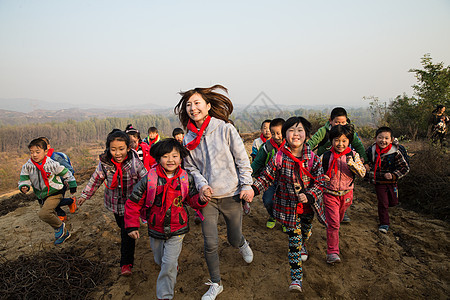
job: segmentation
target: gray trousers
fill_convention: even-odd
[[[150,237],[150,244],[154,255],[154,259],[157,264],[161,266],[161,269],[157,279],[156,290],[157,299],[172,299],[174,296],[174,290],[178,269],[178,258],[181,252],[182,248],[183,239],[185,235],[173,236],[167,240],[157,239]]]
[[[222,198],[212,198],[209,202],[207,206],[202,209],[202,213],[205,219],[202,223],[202,230],[204,238],[204,243],[205,257],[212,282],[219,283],[221,279],[219,264],[218,247],[219,243],[218,232],[218,223],[219,211],[224,217],[227,228],[227,238],[229,243],[236,248],[243,245],[245,241],[245,239],[242,233],[242,217],[243,211],[241,201],[238,194],[237,196]]]

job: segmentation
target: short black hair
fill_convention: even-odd
[[[283,126],[285,122],[286,121],[282,118],[276,118],[271,121],[270,120],[270,124],[269,127],[271,128],[277,126]]]
[[[329,134],[329,139],[331,142],[334,138],[338,138],[343,135],[346,136],[349,141],[350,145],[352,143],[354,135],[354,129],[353,125],[349,124],[345,124],[347,125],[336,125],[331,128]]]
[[[264,120],[261,124],[261,127],[260,128],[262,129],[265,123],[269,123],[270,125],[271,121],[270,119],[268,119]]]
[[[44,140],[47,144],[48,146],[50,143],[50,142],[48,138],[43,136],[38,138]]]
[[[385,132],[389,132],[391,136],[392,139],[393,137],[393,132],[391,128],[386,126],[383,126],[377,129],[375,134],[375,138],[381,133]]]
[[[189,155],[189,151],[184,147],[176,140],[173,138],[167,138],[155,144],[150,148],[150,154],[153,158],[159,162],[160,158],[164,155],[171,152],[175,149],[180,153],[180,158],[184,158]]]
[[[285,140],[286,136],[286,133],[289,128],[300,123],[302,124],[305,131],[306,138],[307,140],[310,136],[311,128],[311,123],[303,117],[299,116],[293,116],[295,117],[290,117],[284,124],[282,128],[282,135]]]
[[[158,133],[158,129],[155,127],[149,127],[148,132],[149,133]]]
[[[343,116],[347,117],[347,113],[345,109],[342,107],[335,107],[331,112],[330,116],[330,120],[332,120],[337,117],[342,116]]]
[[[130,139],[127,133],[119,129],[114,129],[108,134],[106,142],[106,148],[105,152],[108,159],[111,159],[112,157],[111,153],[110,152],[110,146],[111,142],[116,140],[125,142],[125,143],[128,149],[130,146]]]
[[[29,143],[28,148],[29,149],[34,146],[40,148],[44,150],[47,150],[47,143],[41,138],[37,138],[35,139],[34,139]]]
[[[172,133],[173,138],[174,137],[179,134],[184,134],[184,132],[182,128],[175,128]]]

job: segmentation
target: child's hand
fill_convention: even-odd
[[[384,176],[384,178],[388,180],[392,180],[393,178],[393,177],[391,173],[385,173]]]
[[[23,194],[25,194],[29,191],[29,187],[27,186],[22,186],[20,190]]]
[[[247,190],[243,191],[240,192],[240,198],[249,203],[251,203],[254,197],[254,192],[252,188],[251,190]]]
[[[302,192],[299,196],[299,202],[302,203],[307,203],[308,201],[308,200],[305,194],[303,193]]]
[[[202,187],[199,192],[201,201],[206,202],[210,201],[210,200],[212,196],[213,191],[211,187],[208,185],[206,185]]]
[[[140,233],[136,230],[133,231],[129,233],[128,232],[129,237],[130,237],[136,240],[137,239],[140,237],[139,234]]]
[[[366,170],[366,172],[370,172],[370,166],[368,164],[364,164],[364,166]]]
[[[329,182],[330,181],[330,177],[326,175],[324,175],[324,181]]]

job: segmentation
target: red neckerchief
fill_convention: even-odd
[[[46,160],[47,156],[45,156],[41,163],[41,164],[36,163],[32,158],[31,161],[36,167],[37,167],[40,172],[46,186],[48,190],[48,195],[50,187],[49,184],[47,173],[44,169],[44,165],[46,162]]]
[[[195,139],[194,139],[185,146],[188,150],[194,150],[199,144],[201,140],[201,138],[203,134],[211,119],[212,118],[208,115],[202,125],[199,131],[195,126],[191,121],[191,120],[188,121],[187,128],[188,130],[194,132],[196,135]]]
[[[260,139],[261,139],[264,144],[267,140],[261,132]]]
[[[118,187],[118,178],[120,175],[120,181],[122,189],[123,187],[123,177],[122,168],[123,162],[125,162],[127,158],[127,157],[120,163],[116,162],[112,157],[111,161],[114,165],[116,167],[116,171],[113,176],[113,179],[110,186],[108,187],[106,183],[105,181],[105,185],[107,188],[112,190]]]
[[[54,151],[54,148],[52,148],[48,149],[48,151],[47,156],[50,157],[51,157]]]
[[[279,147],[283,147],[285,143],[285,140],[283,140],[283,142],[279,145],[271,138],[269,141],[272,146],[278,151],[279,149]]]
[[[315,179],[303,165],[305,161],[306,160],[301,160],[301,161],[297,158],[285,147],[281,147],[280,150],[282,152],[298,164],[299,168],[300,181],[301,179],[302,181],[303,175],[305,175],[312,179]],[[306,147],[306,145],[303,146]]]
[[[376,151],[377,157],[374,166],[374,182],[376,182],[376,171],[379,165],[381,169],[381,154],[387,153],[392,147],[392,143],[385,147],[387,148],[381,149],[379,147],[377,143],[376,146]]]
[[[170,185],[174,185],[173,188],[174,190],[178,184],[177,180],[175,179],[179,178],[182,172],[182,170],[179,166],[173,177],[169,178],[167,176],[163,167],[159,164],[156,167],[156,169],[158,177],[164,178],[166,180],[166,184],[164,186],[163,191],[162,202],[165,207],[165,199],[167,192],[167,190]]]
[[[338,169],[338,164],[337,162],[340,157],[347,154],[351,152],[351,150],[348,146],[343,152],[339,153],[337,153],[334,148],[333,146],[330,151],[331,151],[333,155],[333,159],[327,171],[326,175],[331,178],[331,171],[333,170],[336,176]],[[333,169],[334,167],[334,171]]]
[[[148,140],[150,148],[158,139],[159,137],[158,133],[155,138],[152,140],[151,140],[149,136]]]

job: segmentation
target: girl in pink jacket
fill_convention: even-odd
[[[354,131],[352,125],[336,125],[331,128],[329,138],[333,147],[322,155],[322,164],[327,182],[328,182],[324,192],[323,200],[325,208],[325,215],[328,223],[327,232],[327,263],[337,263],[341,261],[339,255],[339,228],[345,212],[352,203],[353,197],[353,192],[355,173],[364,178],[365,172],[365,168],[358,154],[349,147],[354,135]]]

